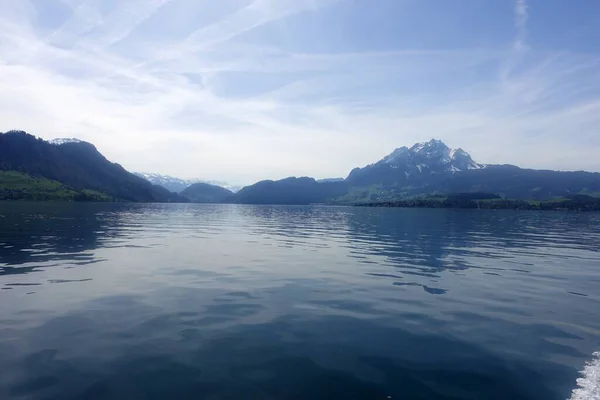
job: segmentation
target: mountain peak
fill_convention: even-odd
[[[430,141],[426,142],[417,143],[410,148],[410,151],[417,152],[415,153],[436,151],[450,149],[443,141],[435,139],[431,139]]]
[[[452,149],[445,144],[442,140],[432,139],[430,141],[417,143],[408,149],[406,146],[398,148],[393,152],[381,160],[378,164],[388,164],[391,168],[404,170],[407,177],[414,173],[420,173],[427,172],[431,173],[448,172],[456,172],[471,169],[480,169],[482,166],[473,161],[469,154],[462,149]]]

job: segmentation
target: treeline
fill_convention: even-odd
[[[433,208],[483,209],[502,209],[525,210],[562,210],[585,211],[600,211],[600,198],[596,198],[584,195],[576,195],[569,198],[544,201],[531,201],[504,199],[494,194],[495,198],[490,198],[487,196],[473,196],[476,198],[461,194],[444,197],[417,198],[394,201],[362,203],[356,204],[357,206],[378,207]]]

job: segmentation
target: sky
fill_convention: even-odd
[[[290,176],[345,177],[352,168],[375,162],[398,147],[437,138],[454,148],[462,147],[479,163],[515,164],[527,168],[600,171],[600,0],[72,0],[0,0],[0,132],[18,128],[45,139],[72,137],[91,142],[109,159],[130,170],[247,184],[264,179],[278,179]]]

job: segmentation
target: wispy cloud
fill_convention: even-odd
[[[467,149],[481,162],[510,162],[532,167],[575,169],[600,167],[592,163],[600,148],[596,140],[600,117],[598,106],[600,99],[599,55],[570,52],[523,52],[519,64],[500,80],[494,72],[526,44],[527,3],[517,1],[517,39],[508,36],[504,46],[477,47],[353,48],[350,42],[339,43],[329,25],[348,12],[361,13],[352,2],[297,0],[224,0],[220,2],[191,0],[115,2],[99,0],[50,0],[68,7],[51,22],[38,8],[39,2],[0,2],[0,130],[21,128],[46,138],[73,136],[93,142],[110,158],[133,170],[150,170],[178,176],[225,180],[246,184],[262,178],[279,178],[291,175],[344,176],[352,167],[376,161],[394,148],[434,136]],[[318,28],[321,48],[318,52],[301,42],[303,36]],[[512,42],[516,48],[505,49]]]
[[[526,0],[516,0],[515,7],[515,27],[517,32],[515,40],[514,45],[515,50],[519,51],[523,51],[529,48],[526,43],[527,29],[527,23],[529,16],[529,7]]]
[[[105,48],[125,38],[130,34],[142,23],[150,17],[163,6],[174,0],[131,0],[126,2],[123,6],[112,11],[102,22],[100,29],[83,42],[91,42],[98,46]]]

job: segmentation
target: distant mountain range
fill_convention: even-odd
[[[232,185],[225,182],[215,181],[209,181],[198,179],[182,179],[166,175],[157,174],[157,173],[134,172],[134,174],[147,180],[153,184],[161,186],[175,193],[181,193],[183,190],[196,183],[205,183],[210,185],[217,186],[227,189],[233,192],[237,192],[242,186]]]
[[[134,172],[134,176],[135,175],[146,180],[155,185],[161,186],[172,192],[179,193],[191,185],[198,182],[198,180],[189,180],[172,177],[170,176],[153,173],[146,173]]]
[[[262,181],[236,191],[218,184],[179,179],[157,174],[130,173],[120,166],[107,160],[92,144],[74,139],[59,139],[48,142],[18,130],[0,134],[0,199],[47,199],[179,202],[224,202],[262,204],[359,203],[390,202],[421,196],[442,196],[458,193],[492,193],[506,199],[545,200],[581,195],[600,196],[600,173],[581,172],[566,172],[525,169],[509,165],[488,165],[475,162],[467,152],[461,149],[452,150],[438,139],[406,147],[400,147],[376,163],[352,170],[346,179],[341,178],[318,180],[309,177],[283,179],[278,181]]]
[[[461,149],[452,149],[439,140],[432,139],[428,142],[415,144],[411,147],[400,147],[376,163],[352,170],[347,178],[341,182],[315,181],[310,182],[304,178],[262,182],[243,188],[234,199],[238,202],[267,203],[287,203],[306,204],[312,202],[343,203],[386,202],[419,196],[477,192],[494,193],[505,198],[531,200],[546,200],[572,196],[578,194],[600,196],[600,173],[580,172],[566,172],[524,169],[509,165],[488,165],[475,162],[467,152]]]

